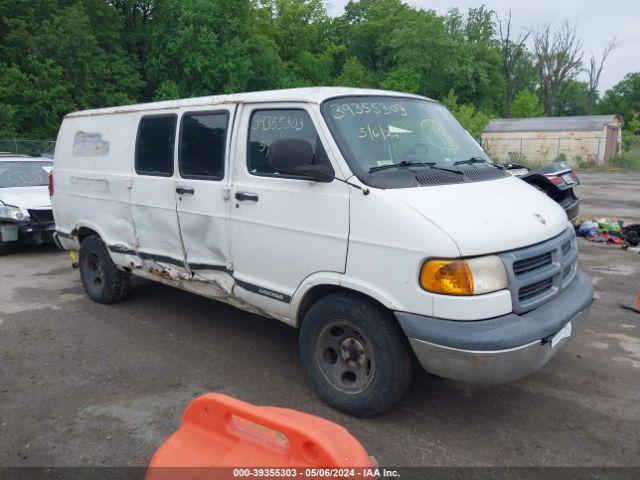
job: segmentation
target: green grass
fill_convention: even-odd
[[[635,154],[635,152],[624,152],[619,155],[611,160],[611,167],[618,168],[626,170],[640,170],[640,154]]]

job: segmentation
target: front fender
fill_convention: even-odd
[[[341,288],[362,294],[375,300],[387,308],[392,311],[397,309],[398,301],[392,298],[386,293],[367,283],[344,274],[336,272],[316,272],[303,280],[294,293],[290,305],[290,317],[294,320],[295,326],[299,326],[297,321],[299,310],[305,297],[313,288],[321,286],[329,286]]]

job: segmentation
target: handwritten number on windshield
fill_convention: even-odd
[[[334,119],[341,119],[348,116],[355,117],[362,115],[385,115],[398,114],[401,116],[407,116],[407,110],[401,105],[396,103],[390,104],[383,102],[365,102],[355,103],[336,104],[329,104]]]
[[[286,115],[287,116],[280,116],[262,115],[260,116],[255,116],[252,122],[251,129],[254,130],[270,131],[275,130],[291,130],[298,131],[304,129],[304,121],[302,117]]]
[[[360,128],[359,131],[358,138],[362,139],[379,140],[377,139],[385,140],[389,138],[399,138],[398,133],[392,132],[385,128],[379,124],[366,124],[365,126]]]

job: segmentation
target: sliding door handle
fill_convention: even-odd
[[[235,195],[236,200],[243,201],[252,201],[257,202],[259,199],[259,195],[257,194],[245,192],[236,192]]]
[[[191,187],[180,186],[176,187],[176,193],[180,194],[181,195],[194,195],[195,190]]]

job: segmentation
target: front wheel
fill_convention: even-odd
[[[96,302],[105,304],[117,302],[126,296],[129,282],[129,275],[119,270],[112,260],[105,245],[97,235],[92,235],[83,240],[80,247],[79,256],[79,268],[82,282],[86,292],[89,297]]]
[[[413,372],[413,359],[407,339],[395,320],[388,311],[366,298],[351,293],[338,293],[327,296],[313,305],[303,320],[300,333],[300,352],[302,363],[315,390],[324,402],[337,409],[354,416],[370,416],[383,412],[399,401],[406,391],[411,381]]]

